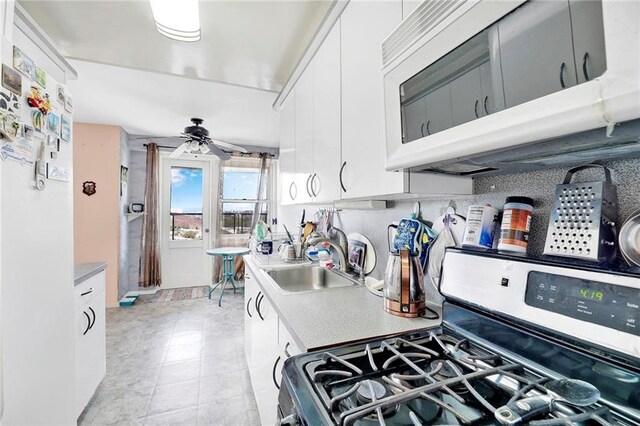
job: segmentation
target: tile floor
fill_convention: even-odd
[[[107,373],[96,394],[79,419],[79,425],[259,425],[259,418],[243,349],[243,295],[226,292],[222,308],[218,308],[216,301],[206,298],[135,305],[130,308],[112,308],[107,310]]]

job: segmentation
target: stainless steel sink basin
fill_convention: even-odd
[[[274,281],[283,291],[297,293],[302,292],[326,290],[332,288],[343,287],[357,285],[357,281],[351,279],[336,272],[317,266],[307,266],[296,268],[280,269],[269,271],[268,273]]]

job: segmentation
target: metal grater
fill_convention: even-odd
[[[616,256],[616,239],[615,224],[617,217],[617,204],[616,187],[612,184],[610,171],[604,166],[597,164],[588,164],[573,168],[568,171],[562,184],[556,186],[555,197],[551,211],[544,253],[546,255],[563,256],[601,262],[610,261]],[[605,175],[605,181],[580,183],[571,183],[572,176],[575,172],[592,168],[597,168],[603,170]]]

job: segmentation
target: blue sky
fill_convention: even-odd
[[[202,208],[202,170],[193,168],[172,167],[171,211],[175,213],[188,212],[201,212]],[[228,199],[255,199],[259,176],[259,171],[246,171],[228,170],[224,172],[225,178],[223,193],[223,198]],[[228,203],[224,205],[224,211],[240,211],[253,209],[253,203]]]

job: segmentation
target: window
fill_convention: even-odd
[[[258,186],[260,182],[260,159],[250,158],[242,158],[229,161],[221,170],[221,180],[222,184],[221,193],[221,234],[250,234],[253,215],[257,202]],[[262,203],[260,218],[267,223],[268,211],[269,185],[269,173],[267,172],[263,177],[262,189],[260,199]]]
[[[170,236],[172,240],[202,240],[203,216],[203,170],[199,168],[192,168],[175,166],[171,168],[171,191],[170,204],[171,226]]]

